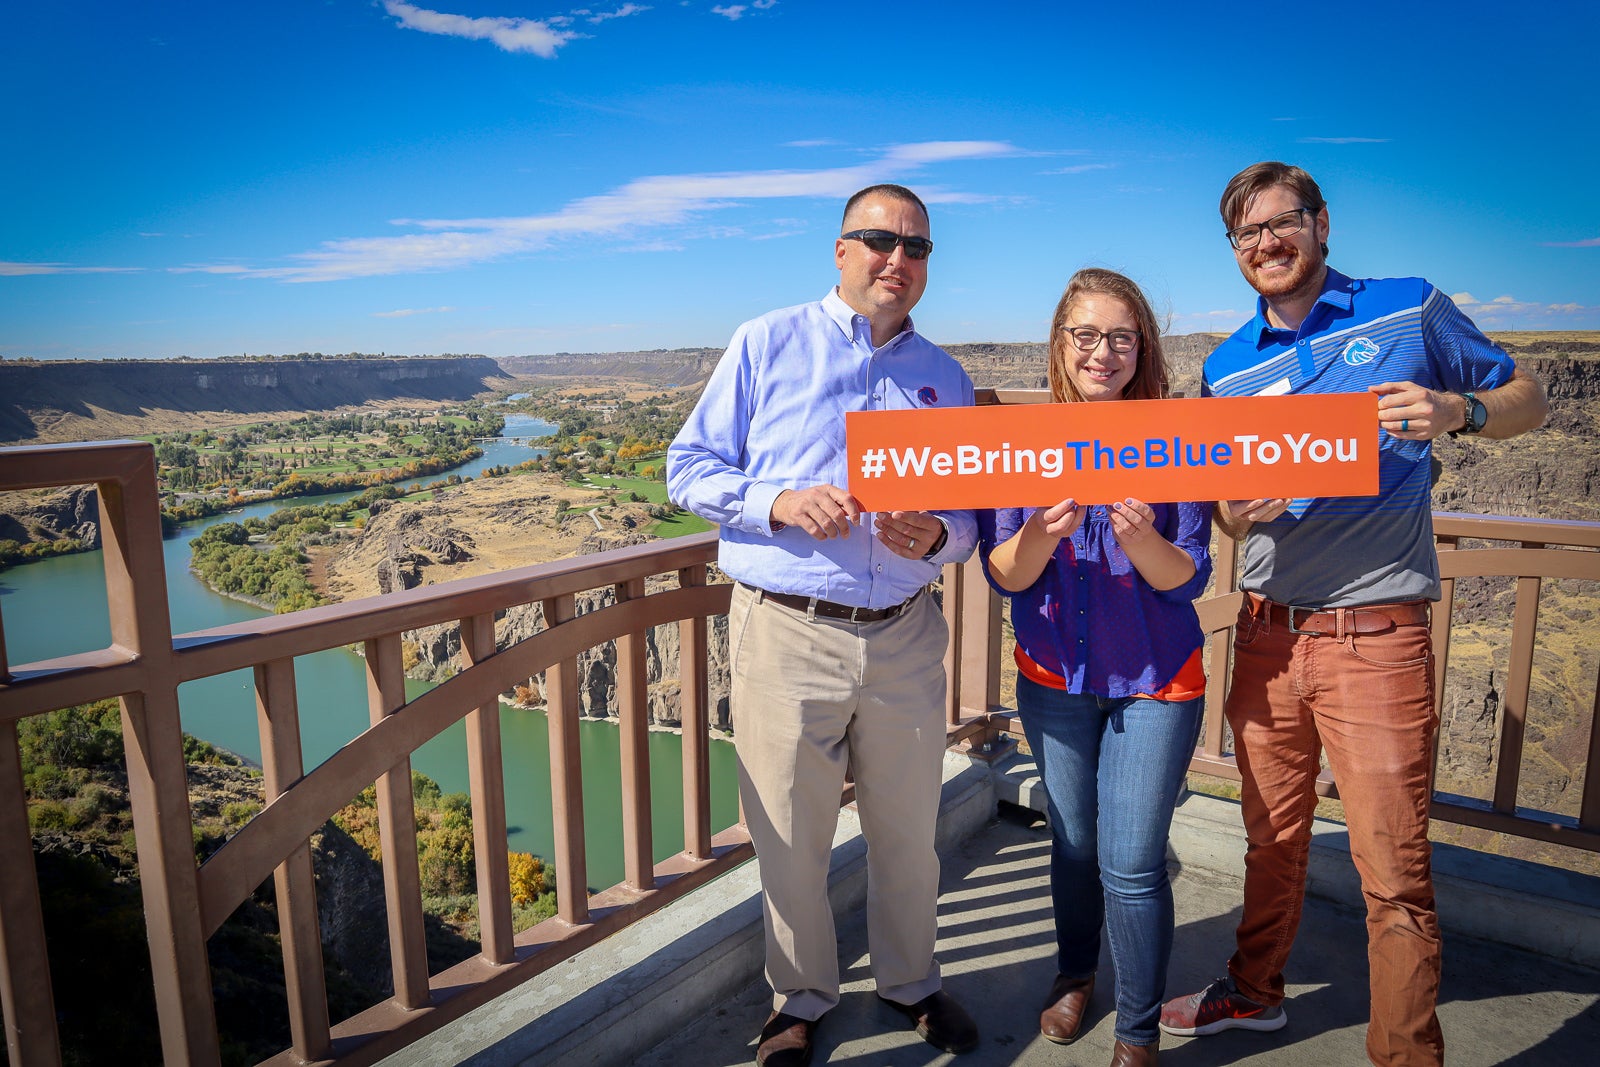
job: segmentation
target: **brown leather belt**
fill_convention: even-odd
[[[923,593],[920,589],[904,602],[881,609],[856,607],[815,598],[767,591],[751,586],[760,598],[816,617],[860,623],[872,623],[896,617],[908,608]]]
[[[1271,623],[1286,625],[1292,633],[1343,638],[1346,634],[1371,634],[1387,632],[1399,626],[1428,624],[1431,617],[1431,602],[1418,601],[1324,609],[1284,605],[1247,592],[1247,602],[1253,615],[1266,613]]]

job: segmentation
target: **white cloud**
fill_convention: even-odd
[[[549,22],[515,17],[471,17],[433,11],[395,0],[384,0],[385,11],[400,20],[402,27],[428,33],[477,40],[488,40],[506,52],[528,52],[551,59],[559,47],[582,35],[570,31],[553,29]]]
[[[203,273],[223,275],[235,274],[240,275],[253,273],[252,269],[244,266],[229,264],[214,264],[210,265],[203,265],[167,268],[170,273]]]
[[[611,12],[583,12],[587,17],[590,23],[597,24],[614,19],[627,17],[651,10],[650,6],[631,3],[624,4],[615,11]]]
[[[715,6],[711,9],[713,13],[734,21],[741,19],[747,11],[753,10],[760,11],[768,10],[776,6],[778,0],[753,0],[748,4],[736,4]]]
[[[1098,163],[1094,164],[1080,164],[1043,172],[1047,175],[1069,175],[1104,170],[1113,169],[1113,164]]]
[[[1581,248],[1600,247],[1600,237],[1592,238],[1569,242],[1543,242],[1543,247],[1576,248]]]
[[[395,274],[454,270],[505,257],[539,251],[562,239],[608,237],[639,250],[657,248],[665,239],[646,231],[680,225],[709,213],[753,200],[824,197],[842,200],[866,185],[905,178],[931,163],[1022,155],[1005,142],[965,141],[899,145],[866,162],[853,166],[815,170],[784,170],[652,176],[638,178],[610,192],[572,201],[555,212],[539,215],[445,219],[395,219],[391,224],[419,231],[401,235],[343,239],[324,242],[318,249],[293,255],[289,266],[253,268],[226,265],[180,268],[211,273],[242,273],[294,282],[327,281]],[[935,192],[923,198],[929,203],[971,202],[988,198],[952,192]]]
[[[1354,137],[1304,137],[1298,139],[1298,143],[1307,144],[1330,144],[1335,145],[1388,143],[1392,139],[1386,138]]]
[[[407,317],[419,314],[426,314],[454,312],[457,308],[450,306],[441,306],[439,307],[412,309],[400,309],[389,311],[372,313],[372,317],[399,318]]]
[[[1594,318],[1600,311],[1600,306],[1588,306],[1570,302],[1562,303],[1544,303],[1520,300],[1510,295],[1502,295],[1487,301],[1481,301],[1468,292],[1452,294],[1451,300],[1463,312],[1472,318],[1481,329],[1523,329],[1578,328],[1573,320]]]
[[[78,266],[62,263],[36,263],[0,261],[0,277],[7,277],[59,274],[125,273],[138,272],[142,268]]]

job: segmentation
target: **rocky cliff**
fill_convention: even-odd
[[[267,417],[377,403],[463,400],[509,382],[495,361],[483,356],[382,358],[49,361],[0,362],[0,443],[29,443],[83,440],[249,421],[251,417]]]
[[[568,382],[575,378],[606,378],[647,383],[663,387],[703,383],[722,354],[722,349],[706,348],[598,353],[561,353],[539,356],[502,357],[498,362],[503,371],[514,376]]]
[[[89,486],[72,486],[57,491],[42,498],[37,498],[24,494],[0,494],[0,541],[10,540],[25,544],[31,541],[53,542],[65,539],[76,539],[88,548],[97,548],[101,545],[97,490]]]

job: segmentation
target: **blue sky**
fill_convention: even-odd
[[[1174,4],[703,2],[608,3],[582,9],[514,0],[131,2],[13,4],[0,46],[0,355],[47,358],[212,356],[300,351],[517,354],[723,345],[740,320],[826,293],[842,199],[871,181],[903,181],[929,200],[936,248],[916,322],[936,342],[1040,340],[1067,276],[1084,264],[1123,269],[1143,284],[1178,332],[1234,329],[1254,308],[1220,231],[1216,200],[1230,175],[1260,158],[1296,161],[1317,177],[1330,201],[1332,264],[1350,274],[1428,276],[1489,329],[1600,329],[1600,97],[1594,64],[1600,17],[1594,4],[1463,2],[1318,7]]]

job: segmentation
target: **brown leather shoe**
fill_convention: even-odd
[[[812,1059],[813,1040],[817,1022],[774,1010],[760,1032],[755,1062],[762,1067],[806,1067]]]
[[[881,1001],[905,1015],[915,1023],[917,1033],[928,1043],[946,1052],[959,1053],[970,1051],[979,1045],[979,1036],[976,1024],[969,1014],[955,1000],[941,989],[913,1004],[904,1004],[879,996]]]
[[[1084,1016],[1095,986],[1094,974],[1082,979],[1074,979],[1058,974],[1052,984],[1048,999],[1040,1017],[1040,1033],[1047,1039],[1058,1044],[1070,1044],[1079,1037]]]
[[[1159,1040],[1155,1043],[1143,1046],[1127,1044],[1119,1039],[1115,1042],[1111,1067],[1154,1067],[1158,1062],[1158,1050]]]

